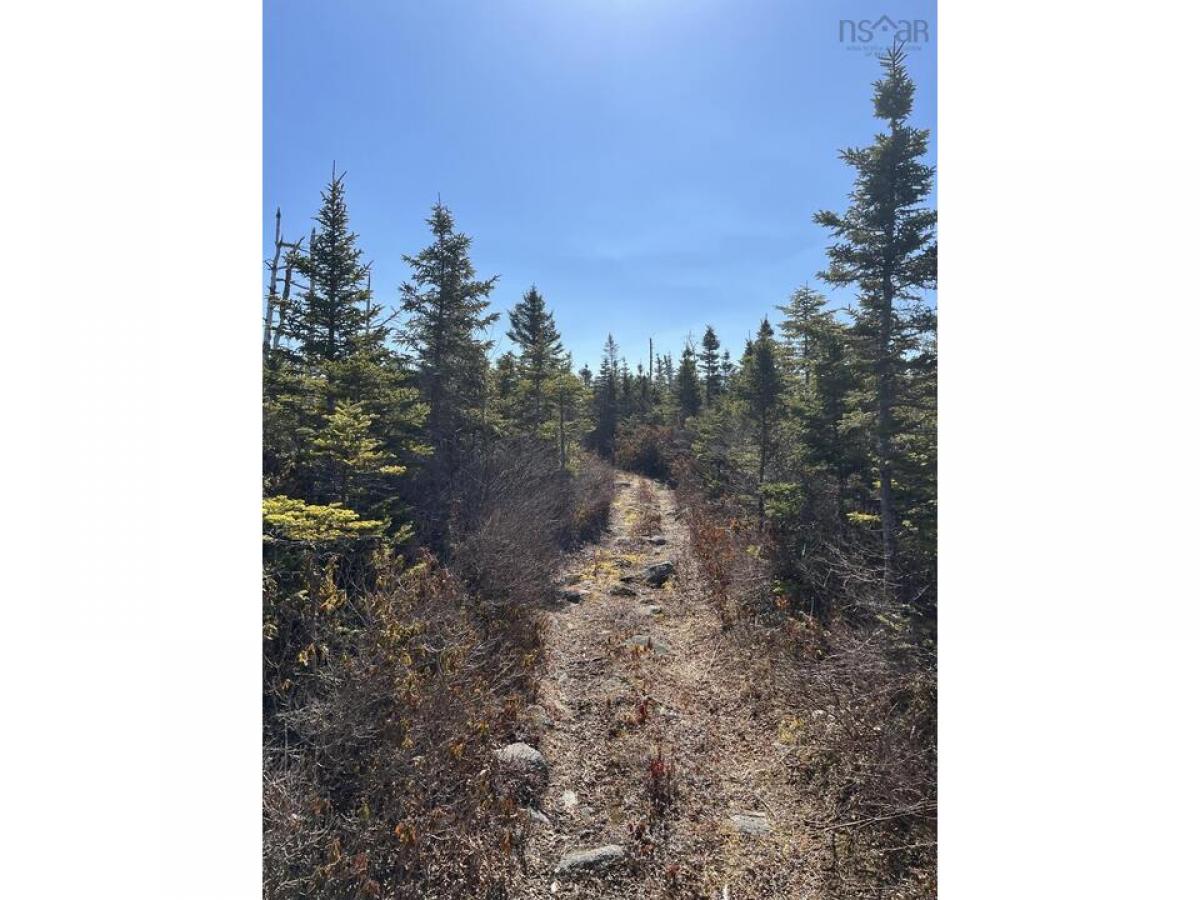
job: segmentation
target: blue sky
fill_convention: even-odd
[[[333,161],[345,172],[352,225],[372,266],[376,299],[391,303],[408,272],[400,254],[414,253],[430,241],[424,220],[439,192],[473,242],[472,258],[482,276],[499,275],[493,307],[507,311],[533,282],[546,297],[577,364],[596,361],[606,334],[611,330],[631,364],[646,357],[647,338],[677,354],[689,331],[698,339],[709,323],[736,356],[759,320],[804,281],[817,285],[827,238],[810,217],[819,208],[844,209],[852,172],[836,157],[839,148],[869,143],[876,129],[869,98],[879,68],[871,54],[839,41],[839,20],[925,19],[931,39],[908,53],[917,93],[913,124],[934,128],[936,103],[936,15],[934,2],[860,2],[853,0],[360,0],[266,0],[264,8],[264,254],[271,239],[275,206],[283,209],[285,235],[307,235]],[[842,305],[853,298],[845,289],[829,296]],[[504,347],[504,318],[493,334]]]

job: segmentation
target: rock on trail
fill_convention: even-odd
[[[623,860],[625,855],[624,849],[618,845],[606,845],[594,849],[574,851],[564,855],[555,870],[555,874],[565,874],[608,867]]]

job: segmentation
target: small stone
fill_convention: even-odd
[[[578,799],[576,793],[571,790],[565,790],[560,797],[560,802],[565,809],[574,809],[578,804]]]
[[[514,742],[494,752],[503,767],[529,769],[543,774],[548,772],[549,766],[543,755],[536,749],[523,742]]]
[[[642,634],[637,634],[628,639],[624,644],[625,648],[629,650],[647,650],[659,654],[667,652],[668,646],[662,642],[653,640],[650,635]]]
[[[653,587],[661,587],[671,577],[675,574],[675,566],[673,562],[668,561],[654,564],[645,568],[642,576],[645,583]]]
[[[655,546],[664,546],[667,542],[667,538],[661,535],[656,535],[644,538],[645,543]]]
[[[643,615],[652,616],[661,615],[663,612],[663,608],[659,605],[646,605],[638,608],[638,612]]]
[[[765,813],[756,812],[744,812],[735,814],[731,817],[734,828],[743,835],[758,836],[769,834],[772,829]]]
[[[563,874],[605,868],[621,861],[625,855],[624,849],[618,845],[607,845],[593,849],[574,851],[564,855],[555,870],[555,874]]]
[[[588,595],[587,591],[582,590],[575,588],[565,588],[560,593],[560,597],[570,603],[579,603],[586,599]]]
[[[637,596],[637,591],[625,584],[618,584],[611,588],[610,595],[615,596],[632,597]]]

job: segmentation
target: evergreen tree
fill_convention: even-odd
[[[815,328],[807,334],[807,360],[810,391],[800,408],[800,421],[805,449],[810,460],[832,473],[836,482],[839,518],[843,516],[847,481],[851,473],[862,462],[855,457],[844,421],[850,409],[852,391],[856,384],[855,371],[845,328],[827,319],[822,327]]]
[[[726,386],[730,384],[736,371],[736,368],[732,360],[729,350],[727,348],[722,355],[721,368],[721,376],[722,384]]]
[[[493,379],[494,407],[499,417],[506,422],[515,423],[519,420],[518,402],[521,380],[521,376],[518,359],[515,354],[510,351],[501,355],[496,361]]]
[[[288,327],[303,359],[310,365],[343,359],[354,351],[363,337],[363,329],[370,319],[367,308],[369,302],[368,269],[361,261],[361,251],[357,246],[357,235],[350,231],[343,176],[335,174],[322,193],[322,205],[315,218],[318,226],[312,233],[308,253],[296,256],[297,269],[308,282],[308,288],[301,297],[296,315],[290,318]]]
[[[620,361],[618,421],[629,418],[632,414],[635,406],[635,392],[633,378],[626,359],[622,357]]]
[[[774,331],[764,317],[755,339],[747,342],[740,373],[740,394],[750,413],[754,426],[754,441],[758,456],[757,483],[759,528],[763,526],[765,515],[764,487],[768,463],[775,443],[774,431],[782,406],[783,382],[778,360],[778,347],[773,337]]]
[[[412,280],[400,286],[402,308],[409,316],[400,336],[415,353],[418,384],[429,411],[427,429],[432,449],[429,477],[433,491],[430,513],[431,540],[437,541],[442,534],[454,474],[475,439],[482,434],[484,409],[487,397],[488,352],[492,344],[481,335],[499,316],[488,312],[488,299],[497,279],[478,280],[469,256],[471,237],[455,231],[451,212],[438,200],[427,220],[435,241],[415,256],[403,256],[412,271]]]
[[[700,365],[704,378],[704,396],[706,405],[711,405],[723,389],[720,357],[718,353],[720,347],[720,343],[712,326],[707,325],[701,343]]]
[[[361,404],[338,401],[333,412],[326,417],[325,426],[313,439],[313,447],[316,457],[324,461],[326,468],[326,483],[330,498],[347,506],[361,505],[366,502],[366,495],[381,476],[396,476],[404,474],[406,468],[395,464],[378,439],[371,434],[372,416],[365,411]]]
[[[697,370],[695,352],[690,343],[683,350],[677,378],[677,400],[681,422],[699,413],[703,402],[702,390]]]
[[[389,346],[391,314],[372,302],[369,268],[362,264],[346,208],[343,176],[336,176],[322,193],[322,204],[306,253],[291,247],[289,262],[310,284],[291,312],[280,297],[280,320],[263,373],[264,403],[263,411],[264,489],[267,494],[318,500],[333,499],[371,507],[371,512],[390,522],[402,508],[395,494],[395,483],[336,462],[354,457],[343,442],[341,456],[335,451],[337,438],[352,424],[361,431],[361,440],[372,445],[393,464],[413,465],[424,455],[421,432],[426,410],[400,357]],[[388,530],[393,537],[405,532],[403,524]]]
[[[856,172],[850,206],[843,215],[830,211],[817,212],[814,221],[830,229],[836,241],[828,249],[829,266],[820,276],[831,285],[857,285],[860,299],[854,322],[874,384],[874,420],[885,580],[890,581],[896,569],[897,514],[893,492],[896,430],[895,414],[898,382],[904,375],[907,358],[923,335],[933,331],[933,315],[921,302],[921,291],[936,287],[936,211],[921,206],[931,191],[934,169],[921,161],[926,154],[929,132],[908,125],[915,87],[905,69],[903,53],[895,47],[881,59],[884,75],[874,85],[874,115],[888,124],[870,147],[844,150],[840,155]]]
[[[523,426],[535,433],[551,417],[552,411],[545,399],[547,382],[562,370],[565,361],[561,337],[555,325],[552,314],[547,310],[544,299],[535,287],[531,287],[509,314],[510,327],[506,335],[520,348],[519,361],[525,396],[521,416]]]
[[[830,314],[823,311],[826,301],[824,296],[806,285],[793,292],[788,303],[776,308],[784,314],[779,327],[789,353],[791,366],[806,386],[810,383],[811,361],[816,336],[830,320]]]
[[[619,413],[619,375],[618,346],[610,333],[605,343],[599,371],[593,382],[593,404],[595,427],[593,434],[593,443],[597,453],[602,457],[609,460],[613,458]]]
[[[667,393],[672,393],[675,388],[675,368],[672,356],[669,352],[660,356],[660,369],[663,387]]]

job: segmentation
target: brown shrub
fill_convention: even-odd
[[[911,634],[901,621],[893,620],[872,629],[837,622],[822,633],[822,656],[801,666],[791,687],[797,704],[801,732],[789,761],[795,775],[808,789],[820,814],[814,826],[824,837],[826,888],[838,896],[931,896],[935,894],[936,846],[936,666],[931,647],[914,645]]]
[[[584,460],[575,476],[559,471],[553,454],[537,444],[512,442],[464,472],[462,497],[473,499],[452,512],[454,540],[448,565],[421,551],[407,560],[379,539],[308,545],[270,544],[264,559],[264,891],[267,898],[448,897],[503,897],[516,867],[521,864],[528,819],[496,773],[492,750],[514,739],[518,711],[534,698],[541,637],[535,601],[550,594],[561,548],[603,530],[614,490],[611,468]]]
[[[649,484],[643,481],[639,483],[636,499],[637,503],[636,518],[633,524],[633,530],[635,534],[643,536],[657,535],[662,530],[662,517]]]
[[[675,433],[669,426],[639,425],[631,428],[623,428],[617,436],[614,458],[615,463],[619,468],[664,481],[670,479],[672,460],[675,455]]]
[[[803,555],[788,552],[747,524],[735,504],[708,503],[687,481],[681,487],[694,554],[706,590],[734,638],[751,643],[759,654],[782,654],[790,664],[777,669],[793,674],[785,690],[795,725],[788,763],[796,779],[805,787],[819,816],[810,824],[822,837],[821,890],[830,897],[915,897],[936,895],[936,657],[932,627],[921,609],[895,601],[895,592],[883,582],[875,548],[855,541],[853,534],[815,532]],[[787,580],[777,582],[780,558],[787,560]],[[809,595],[803,599],[790,594],[798,585]]]
[[[428,557],[405,570],[386,573],[381,589],[346,603],[359,621],[347,652],[332,658],[310,677],[316,682],[306,704],[278,715],[287,731],[284,744],[270,743],[265,751],[264,882],[267,897],[488,896],[504,883],[517,860],[523,825],[517,807],[495,790],[488,774],[493,764],[491,750],[505,729],[512,706],[526,693],[538,645],[537,626],[517,608],[498,615],[474,603],[453,575]]]
[[[541,602],[551,595],[561,550],[597,535],[607,526],[609,509],[615,492],[612,469],[592,457],[586,457],[577,475],[560,470],[556,454],[546,443],[524,439],[510,439],[500,444],[488,458],[462,474],[465,481],[479,483],[468,512],[460,512],[457,533],[464,535],[452,543],[453,566],[479,598],[500,602]]]

